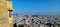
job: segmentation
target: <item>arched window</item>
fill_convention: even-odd
[[[9,17],[12,17],[12,11],[14,10],[8,10],[9,12]]]

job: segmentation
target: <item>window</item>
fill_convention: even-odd
[[[14,11],[9,9],[8,11],[9,13],[9,17],[12,17],[12,11]]]
[[[12,12],[9,12],[9,17],[12,17]]]

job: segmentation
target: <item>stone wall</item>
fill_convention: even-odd
[[[9,23],[8,25],[8,15],[7,4],[6,0],[0,0],[0,27],[8,27]]]

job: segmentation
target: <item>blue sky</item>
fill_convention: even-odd
[[[58,0],[11,0],[13,1],[14,13],[27,14],[32,14],[45,15],[60,15],[60,1]]]

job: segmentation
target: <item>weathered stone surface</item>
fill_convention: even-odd
[[[0,27],[9,27],[9,25],[8,22],[9,24],[8,19],[8,15],[7,4],[6,0],[0,0]]]

